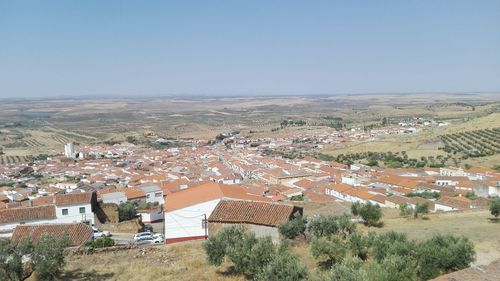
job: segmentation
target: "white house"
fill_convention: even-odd
[[[358,178],[354,177],[347,177],[343,176],[341,179],[341,181],[342,183],[354,186],[360,186],[362,185],[362,181]]]
[[[442,204],[438,202],[436,202],[435,205],[434,211],[451,211],[458,210],[458,208],[457,208],[443,204]]]
[[[209,235],[206,221],[221,199],[257,201],[269,201],[269,199],[261,195],[253,194],[247,189],[238,185],[227,185],[211,182],[203,184],[185,189],[167,196],[164,206],[164,223],[166,243],[173,243],[204,238]]]
[[[145,210],[138,210],[138,215],[142,216],[141,217],[141,221],[144,223],[150,223],[159,222],[164,220],[164,214],[163,209],[159,206],[155,206]]]
[[[0,236],[6,237],[10,237],[17,225],[29,225],[42,224],[57,223],[56,213],[54,205],[45,205],[47,206],[29,207],[24,207],[8,209],[4,209],[0,210]]]
[[[466,172],[461,168],[450,167],[448,168],[440,168],[440,174],[441,176],[458,177],[465,177],[469,175],[470,174]]]
[[[49,224],[70,223],[76,223],[83,222],[89,224],[94,224],[94,218],[93,207],[96,201],[96,195],[91,191],[86,193],[80,193],[62,194],[54,196],[50,196],[42,197],[29,201],[30,207],[22,207],[0,210],[0,231],[5,235],[10,236],[12,232],[17,225]]]
[[[353,171],[366,170],[370,170],[371,168],[372,167],[363,164],[357,163],[353,164],[350,165],[350,170]]]
[[[122,203],[124,203],[128,201],[127,197],[125,193],[120,191],[115,192],[107,193],[100,195],[103,203],[113,203],[118,205]]]
[[[491,181],[489,185],[488,186],[488,195],[491,196],[500,196],[500,181]]]
[[[456,186],[454,185],[458,184],[458,181],[449,179],[437,179],[435,182],[436,185],[443,186]]]
[[[83,182],[79,181],[80,182],[60,182],[55,184],[55,187],[65,190],[66,192],[70,192],[74,190],[83,186]]]
[[[58,223],[68,223],[87,222],[94,225],[94,219],[93,206],[96,201],[96,194],[92,192],[86,192],[84,193],[76,193],[57,195],[55,197],[56,217]]]
[[[146,197],[146,202],[149,203],[157,202],[161,205],[162,204],[164,204],[163,191],[161,188],[155,185],[148,185],[150,186],[145,186],[139,188],[144,191],[144,193]]]
[[[344,192],[348,190],[352,189],[352,186],[345,184],[334,184],[326,188],[325,189],[325,194],[328,195],[333,196],[339,199],[344,200],[345,200],[345,196]]]

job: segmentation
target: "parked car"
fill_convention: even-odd
[[[142,232],[135,234],[133,239],[137,242],[138,241],[149,240],[153,240],[154,238],[152,233],[148,232]]]
[[[110,237],[111,235],[112,234],[108,231],[103,231],[95,227],[92,227],[93,231],[93,237],[95,238]]]
[[[153,239],[152,243],[158,244],[162,244],[165,243],[165,239],[163,235],[159,233],[155,233],[153,236],[154,239]]]

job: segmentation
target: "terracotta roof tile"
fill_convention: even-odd
[[[125,189],[120,189],[120,191],[124,192],[127,197],[128,200],[131,200],[140,198],[145,197],[145,194],[143,190],[142,189],[128,188],[123,188]]]
[[[54,196],[43,196],[36,198],[32,200],[31,201],[33,207],[40,206],[49,205],[53,205],[54,203]]]
[[[164,206],[164,210],[167,212],[183,208],[201,203],[218,199],[226,198],[242,200],[259,201],[269,202],[271,199],[254,193],[250,190],[239,185],[227,185],[211,182],[207,182],[196,186],[185,189],[167,196]]]
[[[388,197],[387,196],[386,201],[387,201],[391,202],[395,204],[400,205],[405,203],[409,203],[411,201],[407,198],[402,196],[397,195],[393,195]]]
[[[55,205],[46,205],[48,206],[30,207],[23,207],[11,209],[6,209],[0,210],[0,223],[20,222],[25,221],[41,220],[54,219],[56,218]]]
[[[209,222],[226,223],[246,223],[269,226],[273,226],[274,227],[278,225],[282,222],[290,219],[297,211],[302,213],[302,208],[291,206],[293,205],[284,205],[264,202],[244,201],[221,200],[218,204],[208,219]]]
[[[55,205],[59,206],[66,205],[85,204],[89,204],[92,202],[93,196],[95,199],[95,193],[91,192],[83,192],[85,193],[80,193],[60,194],[55,196]]]
[[[92,239],[93,235],[93,231],[91,227],[85,224],[79,223],[74,223],[70,224],[57,224],[35,225],[18,225],[15,229],[12,238],[12,243],[17,244],[24,239],[30,239],[32,243],[36,244],[43,234],[49,234],[56,238],[60,238],[63,234],[67,234],[70,242],[70,246],[79,246]]]

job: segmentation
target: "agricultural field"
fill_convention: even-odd
[[[444,145],[443,150],[448,153],[459,153],[463,155],[462,158],[466,159],[470,157],[481,157],[494,155],[500,152],[500,128],[494,128],[492,129],[476,130],[443,135],[440,137]]]
[[[28,160],[28,157],[24,156],[20,156],[18,155],[14,156],[10,155],[0,155],[0,165],[13,164],[25,162]]]
[[[480,265],[485,265],[490,263],[500,255],[500,237],[498,234],[499,227],[498,222],[494,222],[489,219],[492,217],[488,210],[475,210],[453,213],[427,214],[428,219],[422,220],[423,219],[403,218],[399,217],[399,210],[395,209],[384,208],[384,216],[382,219],[385,225],[381,228],[368,228],[361,225],[362,231],[373,231],[380,233],[391,231],[403,232],[407,234],[409,238],[418,240],[427,238],[435,234],[448,234],[463,235],[469,238],[474,243],[477,254],[475,264]]]
[[[350,159],[368,163],[370,159],[367,155],[378,154],[385,155],[389,153],[396,154],[406,153],[408,159],[423,160],[432,166],[444,165],[465,166],[474,166],[486,168],[491,168],[500,162],[500,155],[498,151],[499,140],[498,129],[500,125],[500,113],[495,112],[476,118],[468,117],[464,119],[458,119],[448,120],[449,126],[425,129],[415,135],[391,135],[375,140],[327,146],[322,153],[337,157],[343,155],[348,155]]]
[[[478,94],[455,94],[379,95],[301,96],[279,97],[237,97],[185,98],[179,97],[128,99],[57,99],[40,101],[22,100],[5,100],[0,103],[0,147],[6,156],[31,158],[41,154],[52,155],[62,154],[64,143],[72,142],[87,144],[125,141],[129,135],[143,141],[145,131],[151,131],[161,138],[189,138],[207,140],[213,139],[222,132],[232,130],[240,131],[242,136],[257,137],[279,137],[306,131],[321,131],[332,128],[349,128],[378,126],[383,118],[396,123],[416,116],[449,122],[451,126],[438,131],[424,132],[417,138],[388,137],[382,140],[338,147],[329,147],[325,151],[334,155],[347,152],[388,151],[396,149],[407,151],[409,157],[436,156],[446,153],[438,148],[443,145],[439,135],[467,131],[471,127],[478,129],[500,127],[500,97],[494,93]],[[282,126],[284,122],[290,120],[298,123]],[[14,160],[3,157],[5,162]]]

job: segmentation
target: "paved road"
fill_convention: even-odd
[[[120,245],[132,243],[134,242],[133,237],[134,237],[134,233],[129,233],[111,232],[112,236],[111,237],[115,242],[117,244],[122,244]],[[162,233],[163,235],[163,222],[160,222],[156,223],[152,223],[153,228],[153,232],[158,233]]]
[[[111,232],[112,236],[111,237],[115,242],[117,244],[126,244],[130,243],[134,241],[133,238],[134,234],[130,233],[123,233]]]

